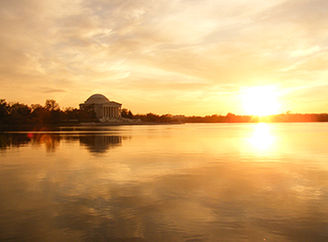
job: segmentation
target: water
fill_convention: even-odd
[[[328,123],[308,123],[304,124],[202,124],[104,127],[93,130],[77,129],[73,131],[5,133],[0,134],[0,240],[32,241],[256,241],[328,241]]]

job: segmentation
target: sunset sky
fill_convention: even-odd
[[[251,87],[269,87],[274,89],[276,97],[280,102],[279,112],[328,112],[328,0],[322,0],[168,0],[55,0],[2,0],[0,11],[0,98],[29,104],[36,103],[44,104],[46,99],[54,99],[63,107],[71,106],[76,107],[93,93],[100,93],[130,109],[135,113],[149,113],[195,114],[200,115],[232,112],[238,114],[246,113],[242,103],[244,90]]]

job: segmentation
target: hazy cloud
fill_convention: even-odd
[[[45,93],[54,93],[63,92],[67,92],[63,89],[49,88],[41,88],[42,92]]]

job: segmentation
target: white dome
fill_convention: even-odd
[[[111,102],[103,95],[101,94],[95,94],[91,96],[85,101],[85,104],[103,104]]]

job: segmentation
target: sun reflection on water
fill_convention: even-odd
[[[266,152],[272,150],[276,140],[276,138],[272,133],[270,125],[265,123],[259,123],[254,126],[254,129],[251,136],[249,137],[248,141],[254,150],[261,153]]]

